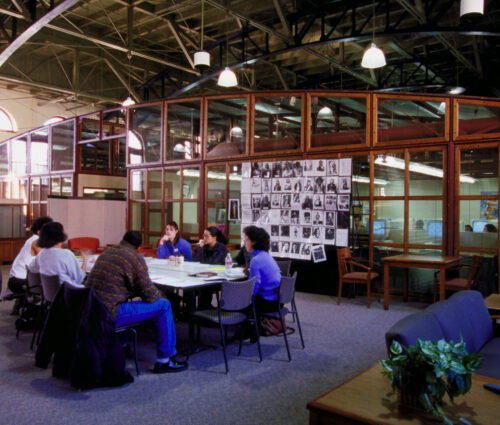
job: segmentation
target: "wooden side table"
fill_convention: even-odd
[[[310,412],[310,425],[340,424],[345,425],[422,425],[440,423],[428,412],[401,407],[398,401],[397,395],[393,393],[388,379],[382,376],[382,367],[379,363],[371,368],[314,400],[308,403],[307,407]],[[500,423],[499,410],[500,396],[485,389],[482,384],[489,382],[499,384],[498,380],[473,374],[471,392],[463,396],[458,397],[453,405],[449,403],[449,399],[445,396],[445,408],[453,417],[463,417],[475,425],[491,425]]]
[[[490,314],[491,318],[494,319],[500,319],[500,294],[492,294],[485,298],[485,302]]]

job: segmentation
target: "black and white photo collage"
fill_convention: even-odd
[[[270,252],[272,256],[300,259],[311,259],[312,245],[326,245],[347,246],[351,190],[352,158],[342,158],[340,159],[318,159],[287,161],[243,163],[241,190],[242,229],[251,224],[265,228],[271,236],[271,247]]]

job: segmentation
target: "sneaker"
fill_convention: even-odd
[[[156,374],[171,373],[180,372],[187,369],[188,367],[188,363],[179,363],[175,361],[171,360],[168,360],[170,361],[166,363],[162,363],[156,362],[153,367],[151,371],[152,373]]]

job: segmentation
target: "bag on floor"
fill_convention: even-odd
[[[269,316],[265,316],[262,321],[262,336],[268,336],[277,335],[281,333],[287,329],[285,319],[283,316],[283,321],[284,329],[282,326],[280,320]]]
[[[22,330],[20,331],[29,330],[34,330],[36,323],[36,318],[39,313],[40,305],[27,303],[19,309],[19,318],[15,322],[16,330]],[[42,321],[39,322],[43,323]]]

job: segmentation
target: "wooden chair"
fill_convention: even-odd
[[[79,237],[77,238],[73,238],[68,240],[68,248],[74,251],[83,249],[92,251],[92,253],[97,253],[99,246],[100,242],[98,238],[90,237]]]
[[[356,284],[365,284],[367,287],[367,292],[368,308],[370,308],[371,298],[370,300],[371,292],[371,281],[379,279],[380,274],[372,271],[372,268],[354,261],[351,255],[351,251],[349,247],[337,249],[337,253],[339,273],[339,285],[338,300],[337,304],[340,304],[342,291],[342,287],[343,283]],[[354,268],[362,269],[365,271],[356,271]],[[377,284],[377,295],[379,292]]]
[[[470,265],[462,265],[448,269],[449,272],[454,272],[454,277],[449,279],[445,279],[445,291],[455,291],[477,289],[480,275],[483,256],[473,255]],[[439,276],[439,272],[434,273],[434,302],[436,302],[437,296],[440,290]],[[460,276],[460,272],[466,270],[468,271],[466,278]]]

